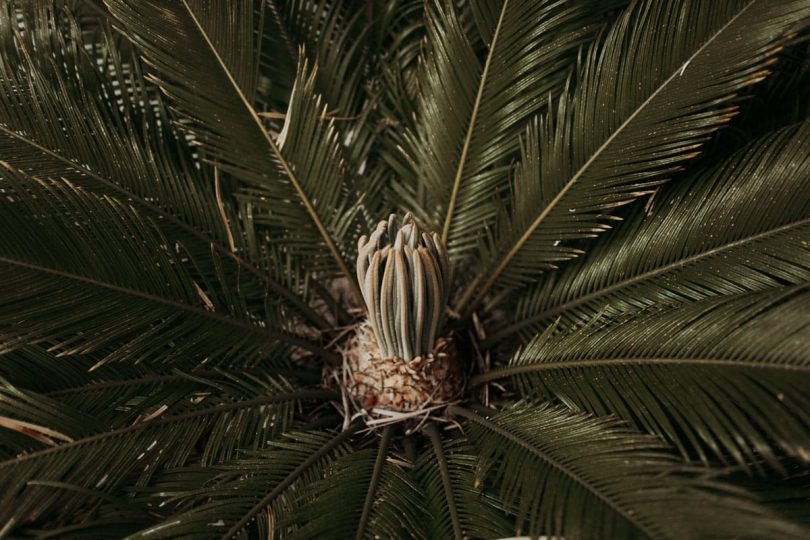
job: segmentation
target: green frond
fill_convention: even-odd
[[[103,500],[93,508],[92,514],[86,517],[77,523],[56,526],[46,529],[29,529],[30,533],[40,539],[58,539],[76,537],[89,540],[104,540],[111,537],[123,538],[142,527],[144,522],[149,522],[152,518],[148,507],[137,505],[129,501],[109,500]],[[51,485],[52,488],[65,489],[71,489],[73,486]]]
[[[292,89],[298,76],[297,61],[305,57],[309,65],[318,65],[318,70],[312,74],[315,93],[322,95],[329,108],[328,117],[335,120],[334,125],[344,149],[350,188],[363,203],[359,210],[363,213],[364,228],[374,224],[378,218],[396,210],[383,194],[396,177],[385,161],[390,158],[401,159],[401,153],[397,148],[403,123],[409,118],[408,105],[400,100],[405,94],[400,94],[392,101],[386,97],[395,92],[387,82],[401,76],[408,81],[406,94],[413,90],[417,62],[423,34],[422,0],[393,0],[386,2],[342,1],[278,0],[263,3],[265,27],[260,75],[267,90],[268,107],[282,115],[288,106]],[[352,248],[354,237],[345,244]],[[410,92],[408,102],[413,100]]]
[[[435,425],[432,424],[426,427],[426,432],[431,442],[433,448],[439,475],[441,479],[444,497],[443,498],[446,505],[447,513],[452,529],[452,537],[458,540],[463,538],[461,521],[460,521],[458,508],[453,491],[453,484],[445,454],[445,450],[438,429]]]
[[[303,61],[299,67],[283,126],[277,140],[281,152],[295,167],[296,174],[301,178],[303,187],[317,203],[336,238],[348,240],[361,201],[347,198],[347,174],[343,149],[339,142],[334,121],[326,119],[327,111],[326,106],[315,92],[315,76],[317,68],[310,69]],[[289,196],[289,186],[278,181],[257,180],[254,185],[237,190],[236,197],[242,213],[246,216],[247,237],[261,245],[265,237],[269,243],[283,246],[290,254],[306,262],[311,271],[326,272],[326,277],[331,276],[330,259],[324,257],[324,250],[317,233],[307,222],[301,220],[301,204]],[[225,167],[236,175],[240,173]]]
[[[701,173],[661,189],[651,202],[651,208],[639,208],[599,242],[589,254],[534,288],[521,300],[512,324],[494,333],[491,343],[518,331],[527,332],[559,316],[567,325],[585,321],[600,312],[604,315],[625,314],[655,305],[685,303],[716,295],[733,294],[810,281],[810,253],[806,240],[810,232],[810,161],[807,150],[810,140],[810,122],[775,132],[740,150],[728,159]]]
[[[337,434],[325,432],[291,432],[282,440],[272,441],[267,449],[254,452],[239,460],[234,460],[214,468],[193,468],[174,471],[169,477],[170,485],[153,484],[152,489],[158,488],[159,497],[181,508],[188,502],[198,503],[188,510],[173,515],[164,522],[145,529],[136,534],[131,538],[163,538],[189,535],[228,539],[248,528],[253,531],[262,521],[255,518],[262,516],[265,520],[263,525],[272,529],[283,525],[287,513],[286,508],[295,508],[297,494],[323,477],[339,458],[352,452],[346,441],[357,432],[359,424]],[[373,452],[366,457],[373,463]]]
[[[291,531],[286,537],[293,539],[349,539],[355,537],[355,532],[360,520],[368,487],[371,483],[375,466],[376,453],[373,448],[355,450],[350,454],[338,458],[325,469],[323,478],[306,487],[291,498],[291,505],[283,516],[279,517],[279,529]]]
[[[92,194],[66,181],[41,180],[7,167],[0,171],[0,183],[5,195],[0,201],[0,225],[18,233],[0,239],[0,287],[3,293],[0,303],[0,332],[3,352],[26,343],[52,341],[50,348],[68,355],[116,346],[100,363],[125,360],[132,362],[179,359],[196,361],[269,358],[281,343],[318,351],[315,344],[281,330],[273,319],[252,314],[233,285],[220,278],[215,284],[194,280],[183,258],[191,256],[179,245],[170,245],[151,221],[141,216],[134,208],[109,197]],[[208,330],[204,333],[198,332],[202,325]]]
[[[809,537],[810,453],[810,113],[810,2],[804,0],[146,0],[8,0],[0,3],[0,498],[0,538],[437,539],[744,539]],[[371,383],[403,399],[379,400],[360,391]],[[402,227],[385,217],[406,214]]]
[[[452,2],[438,1],[426,5],[427,40],[420,80],[420,94],[416,131],[408,136],[406,149],[419,178],[419,186],[401,186],[405,210],[423,211],[419,217],[439,232],[454,258],[460,258],[474,248],[483,228],[493,223],[499,197],[504,193],[510,157],[517,151],[517,135],[525,122],[544,107],[549,94],[560,94],[568,71],[573,67],[577,49],[592,39],[600,28],[604,11],[620,2],[580,2],[569,4],[553,1],[481,0],[472,3],[471,8],[487,49],[485,61],[480,62]]]
[[[600,235],[616,218],[610,210],[651,192],[665,177],[680,169],[680,163],[695,156],[709,135],[727,123],[736,111],[732,101],[738,92],[766,77],[774,56],[790,38],[790,33],[810,17],[810,7],[802,0],[758,0],[702,3],[687,1],[640,1],[628,8],[604,39],[590,48],[570,89],[559,99],[555,115],[548,115],[528,127],[510,211],[502,213],[492,241],[482,244],[479,260],[486,262],[455,307],[468,315],[496,285],[498,289],[534,281],[542,270],[580,253],[572,241]]]
[[[57,400],[40,395],[29,393],[17,388],[6,380],[0,377],[0,453],[5,460],[32,449],[37,450],[72,441],[85,435],[100,427],[99,422],[91,416],[70,408]]]
[[[298,381],[306,372],[296,373],[292,370],[284,370],[280,373],[273,369],[264,368],[260,370],[239,371],[214,369],[210,370],[195,370],[192,374],[176,370],[155,373],[150,371],[142,375],[104,379],[46,394],[115,427],[124,426],[134,421],[146,411],[154,410],[190,399],[200,401],[212,394],[208,387],[244,398],[275,391],[284,391],[287,386],[281,383],[289,376]],[[243,418],[236,416],[224,418],[222,424],[224,430],[241,427]],[[272,426],[264,425],[246,428],[250,432],[255,433],[259,441],[263,432],[269,427],[278,429],[279,424],[275,422]],[[223,444],[236,445],[235,434],[238,430],[223,434]],[[320,382],[315,373],[310,373],[311,379],[307,383]],[[276,416],[287,418],[291,416],[293,409]]]
[[[418,459],[414,473],[421,491],[424,495],[424,506],[430,514],[424,525],[425,537],[432,540],[457,539],[459,526],[464,537],[479,538],[502,538],[512,536],[515,531],[513,521],[493,492],[488,492],[476,470],[476,450],[463,438],[442,437],[441,449],[434,447],[426,449]],[[449,478],[451,496],[448,496],[447,484]],[[458,525],[454,524],[453,514],[457,515]]]
[[[369,519],[364,538],[370,539],[385,538],[404,538],[419,537],[418,532],[422,530],[425,517],[424,502],[424,496],[407,471],[398,465],[386,462],[383,467],[379,486],[376,491],[376,498],[370,511]]]
[[[810,105],[802,98],[810,81],[810,46],[805,39],[800,38],[787,46],[780,53],[776,63],[771,67],[772,73],[766,81],[754,88],[754,92],[750,99],[740,111],[739,121],[735,122],[735,129],[723,132],[723,136],[717,142],[721,149],[732,152],[741,146],[788,125],[804,122],[810,115]],[[803,29],[798,35],[806,35],[807,30]]]
[[[628,429],[610,419],[598,419],[563,408],[517,404],[489,419],[454,405],[449,410],[464,420],[465,430],[479,452],[481,469],[497,485],[501,498],[524,524],[527,533],[582,538],[689,538],[700,537],[723,538],[802,538],[801,529],[782,520],[757,503],[746,493],[714,479],[704,471],[686,469],[653,438]]]
[[[476,383],[512,375],[522,395],[554,395],[575,407],[601,414],[616,414],[675,444],[687,456],[695,454],[708,463],[710,456],[731,460],[747,468],[761,460],[780,470],[779,450],[806,462],[810,453],[810,421],[807,388],[810,383],[810,366],[806,352],[810,344],[810,294],[805,285],[734,296],[710,298],[683,306],[661,309],[603,324],[596,320],[581,329],[558,333],[552,325],[512,359],[510,365],[480,376]]]
[[[54,353],[48,352],[46,347],[35,345],[24,345],[2,355],[2,362],[0,362],[0,376],[18,387],[39,393],[47,394],[73,387],[80,387],[88,383],[88,369],[97,363],[100,357],[92,354],[74,356],[69,360],[61,359]],[[116,373],[123,364],[106,364],[93,373]],[[142,364],[136,367],[124,366],[126,372],[139,373],[146,371]],[[59,371],[59,377],[52,376],[55,366]]]
[[[319,65],[315,86],[336,116],[349,117],[357,113],[364,97],[361,78],[368,63],[371,24],[379,24],[375,11],[383,9],[374,4],[365,7],[362,2],[349,2],[294,0],[273,0],[260,3],[259,9],[263,24],[259,71],[262,96],[271,106],[280,107],[280,112],[286,110],[289,97],[297,76],[297,67],[303,54],[310,63]]]
[[[145,411],[191,397],[197,392],[205,392],[216,381],[215,386],[245,397],[269,391],[267,382],[282,379],[305,385],[318,384],[322,378],[319,371],[313,371],[278,360],[274,360],[280,367],[265,365],[247,370],[219,369],[215,368],[203,369],[195,368],[191,374],[169,367],[107,363],[90,372],[91,368],[104,358],[106,352],[59,357],[39,346],[28,345],[3,355],[0,364],[0,376],[16,387],[57,400],[60,404],[81,412],[107,426],[122,427],[129,424]],[[58,378],[53,376],[54,371],[58,371]]]
[[[265,108],[272,110],[274,106],[279,110],[285,110],[295,79],[301,45],[310,45],[306,30],[314,27],[310,25],[297,25],[301,18],[295,17],[291,19],[288,16],[289,11],[295,13],[297,5],[294,1],[289,4],[289,9],[277,1],[262,1],[254,13],[254,17],[258,16],[257,29],[259,33],[256,39],[259,55],[257,66],[259,72],[257,82],[257,101],[266,101]],[[297,31],[301,28],[304,37]],[[313,17],[318,20],[318,13]],[[317,29],[312,33],[317,35]]]
[[[338,457],[326,470],[323,478],[306,487],[294,499],[295,510],[288,509],[286,518],[280,519],[280,530],[290,531],[284,536],[293,539],[361,539],[415,537],[425,516],[421,510],[421,495],[399,467],[388,462],[392,427],[384,431],[375,448],[357,449],[350,454]]]
[[[19,31],[14,3],[7,3],[0,12],[0,36],[3,44],[0,59],[0,146],[4,160],[37,176],[64,177],[89,188],[129,198],[159,215],[173,218],[205,235],[206,241],[222,242],[226,236],[202,175],[189,165],[191,153],[169,127],[168,114],[155,92],[144,80],[138,60],[119,51],[109,30],[103,34],[102,50],[96,55],[90,53],[75,21],[66,12],[43,9],[23,21],[26,31]]]
[[[802,525],[806,528],[810,527],[810,517],[806,511],[807,501],[810,497],[810,474],[805,467],[795,466],[788,470],[786,475],[772,478],[753,477],[743,472],[734,474],[728,477],[728,480],[752,493],[765,505],[784,517]]]
[[[394,427],[389,425],[384,428],[378,446],[375,460],[371,475],[367,483],[367,487],[362,510],[357,526],[356,538],[362,539],[365,535],[375,501],[379,492],[380,482],[385,468]],[[406,508],[410,505],[403,505]]]
[[[165,404],[141,415],[131,424],[111,430],[100,430],[90,434],[88,425],[80,435],[42,449],[32,450],[0,461],[0,529],[6,531],[33,522],[59,522],[96,502],[101,494],[113,493],[134,474],[138,483],[144,483],[164,466],[177,467],[186,461],[201,441],[205,441],[204,460],[228,459],[234,445],[259,448],[268,443],[264,439],[275,430],[283,431],[289,415],[283,406],[279,409],[276,405],[311,399],[324,399],[333,396],[331,392],[320,390],[305,390],[280,392],[275,387],[268,393],[245,398],[225,392],[217,392],[215,381],[208,392],[196,392],[181,400],[177,399],[170,408]],[[52,402],[29,393],[25,398],[16,398],[14,405],[19,411],[28,403],[34,402],[43,407]],[[52,424],[59,421],[61,425],[82,425],[86,416],[74,412],[70,423],[52,414]],[[53,489],[54,483],[73,487],[69,489]],[[58,409],[62,417],[70,412],[65,406]],[[230,431],[229,439],[223,441],[222,432]]]
[[[63,178],[94,192],[124,200],[157,221],[168,242],[180,242],[198,261],[208,259],[213,250],[229,274],[247,271],[271,291],[273,299],[323,328],[322,319],[289,287],[285,273],[267,274],[245,259],[241,243],[232,247],[229,242],[239,242],[242,236],[233,234],[222,218],[210,178],[205,168],[198,170],[187,142],[173,130],[171,120],[156,87],[146,82],[137,58],[121,52],[107,26],[103,27],[99,42],[86,42],[74,19],[65,12],[42,8],[22,20],[28,31],[21,32],[17,25],[15,3],[7,3],[0,12],[0,95],[0,154],[3,160],[33,176]]]
[[[307,115],[301,119],[301,125],[287,126],[280,141],[269,132],[251,101],[249,74],[255,73],[255,69],[246,69],[239,51],[254,51],[252,13],[247,1],[238,2],[238,10],[207,0],[137,0],[110,0],[105,2],[128,36],[141,50],[146,62],[156,70],[155,80],[186,120],[180,124],[190,132],[208,160],[252,185],[264,189],[277,200],[280,212],[287,218],[284,228],[306,246],[314,241],[331,255],[333,269],[347,278],[356,294],[356,283],[345,262],[339,227],[342,215],[330,203],[340,199],[341,186],[340,175],[328,166],[338,150],[329,124]],[[282,141],[303,133],[318,137],[316,146],[286,148]],[[221,25],[223,9],[239,18],[235,24]],[[303,107],[313,107],[307,95],[301,101]],[[162,28],[161,34],[154,33],[153,28]],[[183,51],[182,59],[178,57],[177,51]]]

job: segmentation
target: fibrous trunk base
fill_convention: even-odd
[[[381,358],[372,329],[367,323],[361,323],[344,351],[344,379],[347,392],[356,409],[367,411],[382,410],[405,412],[414,412],[436,407],[454,400],[461,394],[464,384],[464,375],[458,360],[451,340],[442,338],[437,340],[433,351],[408,361],[398,357]]]

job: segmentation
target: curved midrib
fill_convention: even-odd
[[[183,6],[223,74],[273,153],[276,157],[302,203],[339,268],[348,281],[357,300],[362,303],[363,297],[356,280],[355,273],[350,272],[330,234],[321,220],[319,215],[279,147],[264,127],[264,124],[243,92],[205,30],[186,0],[181,0]]]
[[[301,399],[332,399],[337,396],[334,392],[326,390],[302,390],[283,394],[259,397],[248,400],[229,403],[167,417],[163,417],[79,439],[47,449],[29,453],[4,461],[0,462],[0,468],[11,466],[12,467],[22,462],[67,450],[76,447],[95,443],[102,440],[154,427],[238,409],[255,407],[275,403],[279,403]]]
[[[43,266],[25,261],[0,256],[0,262],[28,270],[70,280],[130,296],[192,314],[198,317],[235,327],[248,332],[305,349],[328,358],[335,354],[327,351],[308,341],[293,335],[267,328],[262,328],[247,322],[238,320],[196,307],[177,300],[166,298],[76,274]]]
[[[291,291],[279,284],[268,275],[234,253],[228,248],[203,233],[160,206],[150,202],[110,180],[50,149],[45,147],[27,136],[21,135],[0,124],[0,131],[41,152],[113,190],[168,221],[214,249],[220,254],[230,259],[266,283],[274,293],[278,294],[298,309],[300,313],[321,329],[329,328],[329,324],[316,313],[310,307]]]
[[[139,386],[149,384],[158,384],[176,381],[181,382],[194,382],[193,377],[208,377],[217,376],[220,372],[212,370],[192,371],[188,373],[177,373],[148,375],[129,379],[103,380],[97,382],[56,390],[43,392],[43,395],[51,397],[98,391],[115,388]],[[257,371],[253,374],[269,374],[301,379],[307,382],[316,383],[321,381],[322,377],[316,373],[302,368],[297,370],[277,369],[270,368]]]
[[[557,370],[567,370],[581,368],[600,368],[614,366],[703,366],[725,368],[731,367],[735,368],[768,369],[780,371],[787,371],[810,372],[810,365],[783,364],[771,362],[734,360],[718,358],[688,358],[666,357],[634,357],[630,358],[613,358],[544,362],[504,367],[473,377],[470,381],[470,385],[474,387],[490,381],[523,374]]]
[[[467,156],[470,148],[485,87],[488,79],[488,75],[491,63],[500,33],[504,17],[510,0],[504,0],[494,32],[482,73],[463,145],[456,174],[454,178],[452,190],[442,234],[442,242],[446,245],[447,243],[463,175],[467,160]]]
[[[451,523],[453,528],[454,540],[463,540],[463,532],[461,522],[459,516],[458,509],[452,489],[452,483],[443,445],[440,435],[435,423],[429,422],[425,427],[425,431],[431,441],[439,470]]]
[[[340,432],[309,456],[306,460],[296,467],[267,494],[258,502],[244,515],[222,536],[222,540],[228,540],[235,536],[254,516],[267,507],[280,495],[302,474],[324,456],[332,450],[350,438],[363,426],[362,422],[355,422],[345,430]]]
[[[789,230],[810,224],[810,218],[808,218],[771,229],[712,248],[623,280],[583,296],[553,307],[535,315],[508,326],[501,330],[497,331],[484,342],[489,345],[524,328],[551,318],[567,311],[641,282],[654,278],[671,271],[679,269],[716,255],[763,239]]]
[[[642,102],[610,135],[594,152],[566,183],[557,194],[543,209],[496,267],[477,294],[472,292],[478,280],[474,280],[469,289],[455,309],[464,314],[469,314],[475,309],[488,291],[535,231],[568,192],[585,173],[596,160],[648,105],[674,80],[681,75],[685,68],[712,43],[749,8],[759,0],[753,0],[742,8],[708,39]],[[468,306],[463,305],[474,294],[474,298]]]
[[[650,538],[657,537],[645,525],[639,522],[631,510],[626,510],[613,501],[599,489],[572,469],[534,445],[493,422],[476,414],[454,405],[447,409],[451,414],[455,411],[485,428],[491,430],[525,449],[536,456],[541,460],[573,480],[589,493]]]
[[[382,475],[388,453],[388,449],[393,429],[392,425],[387,425],[383,430],[370,480],[369,480],[366,492],[366,496],[355,536],[357,540],[363,540],[365,537],[366,527],[368,523],[372,508],[377,499],[376,495]]]

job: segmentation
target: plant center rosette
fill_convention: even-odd
[[[367,424],[373,425],[419,417],[440,409],[463,393],[464,374],[457,357],[452,337],[441,333],[451,280],[451,270],[445,247],[437,233],[422,232],[411,215],[407,214],[400,224],[393,214],[388,221],[381,221],[371,235],[361,237],[358,246],[357,275],[366,307],[367,319],[359,324],[343,351],[344,360],[342,377],[345,397],[351,404],[353,414],[366,416]]]

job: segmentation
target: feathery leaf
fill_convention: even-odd
[[[279,510],[289,503],[284,499],[297,493],[324,475],[325,469],[337,459],[350,451],[345,441],[358,431],[359,425],[355,424],[352,428],[337,434],[321,432],[290,432],[285,439],[272,442],[268,449],[257,451],[239,460],[234,460],[215,469],[199,469],[179,470],[174,474],[180,480],[191,475],[201,475],[207,478],[205,487],[199,481],[189,484],[203,487],[172,493],[170,489],[161,489],[162,497],[170,496],[182,505],[183,499],[207,501],[189,510],[175,515],[163,523],[143,530],[131,538],[162,538],[197,534],[206,530],[205,536],[229,539],[242,531],[260,514],[266,514],[269,508],[274,516],[285,516]]]
[[[359,206],[358,201],[348,201],[345,190],[347,177],[343,153],[333,121],[326,118],[326,107],[314,90],[317,69],[310,70],[305,61],[299,67],[282,130],[278,137],[278,144],[286,159],[296,164],[296,173],[306,182],[304,186],[312,193],[337,238],[347,238]],[[282,246],[295,257],[306,261],[310,271],[327,271],[326,277],[330,276],[329,259],[324,260],[323,246],[318,240],[318,233],[305,221],[301,221],[301,204],[288,196],[289,186],[277,181],[270,182],[257,179],[255,185],[238,190],[235,195],[242,211],[249,219],[245,219],[248,238],[256,238],[261,244],[261,239],[268,238],[269,243]],[[226,166],[225,170],[240,174]]]
[[[597,419],[562,408],[529,405],[519,403],[489,419],[457,406],[450,406],[450,412],[463,418],[469,436],[479,451],[481,466],[499,487],[501,497],[519,517],[525,519],[529,534],[563,535],[581,538],[692,538],[697,537],[753,539],[767,537],[802,538],[802,529],[785,522],[758,504],[748,495],[696,471],[688,471],[653,438],[630,430],[609,419]]]
[[[207,258],[211,249],[227,262],[227,272],[245,270],[262,281],[279,300],[320,327],[324,326],[320,317],[287,286],[283,273],[269,275],[235,253],[227,241],[235,238],[222,218],[204,168],[198,171],[188,144],[172,129],[171,118],[155,88],[145,81],[138,60],[122,53],[105,25],[101,43],[86,43],[74,19],[62,12],[42,8],[21,21],[27,31],[20,31],[13,3],[9,3],[0,10],[0,38],[3,44],[0,54],[0,156],[13,166],[40,177],[66,178],[75,184],[97,193],[116,197],[135,206],[142,212],[157,219],[163,232],[171,242],[180,242],[198,259]],[[91,44],[100,50],[94,55],[88,52],[86,46]]]
[[[600,28],[604,10],[614,7],[616,2],[590,2],[564,3],[553,0],[478,0],[471,5],[488,51],[483,64],[479,61],[452,3],[439,0],[426,7],[427,33],[416,132],[409,135],[406,148],[419,176],[419,185],[401,189],[416,189],[406,201],[410,210],[423,209],[421,218],[442,232],[442,237],[455,259],[474,248],[481,230],[492,222],[497,198],[503,193],[509,156],[517,150],[516,136],[524,122],[544,107],[549,94],[559,94],[578,48],[592,39]]]
[[[505,367],[480,376],[475,383],[513,375],[523,395],[556,395],[568,403],[599,414],[616,414],[634,422],[640,427],[673,442],[687,456],[696,452],[706,462],[711,454],[747,467],[761,459],[780,470],[777,448],[806,462],[810,457],[810,421],[807,388],[810,383],[810,364],[806,352],[810,346],[810,294],[805,285],[734,296],[709,298],[690,304],[657,310],[614,322],[609,319],[603,324],[596,320],[583,328],[560,334],[551,325]]]
[[[614,217],[608,211],[651,191],[667,175],[679,169],[681,162],[694,156],[709,135],[730,120],[736,109],[730,102],[738,91],[764,78],[775,53],[785,44],[791,31],[810,19],[810,8],[804,0],[754,0],[704,3],[685,0],[662,3],[654,0],[633,2],[607,36],[588,51],[573,87],[560,98],[555,115],[549,115],[528,127],[511,210],[503,214],[494,235],[498,243],[483,243],[479,259],[486,262],[455,307],[468,315],[496,284],[503,289],[533,280],[541,270],[577,254],[570,241],[592,237],[603,232]]]
[[[305,487],[293,500],[293,505],[280,520],[280,530],[290,530],[288,537],[292,539],[333,539],[338,540],[352,538],[361,539],[418,537],[417,532],[424,517],[420,507],[420,494],[408,480],[403,470],[388,462],[391,427],[383,434],[376,449],[370,448],[354,451],[350,454],[338,457],[325,471],[324,477]]]
[[[272,405],[291,401],[332,396],[328,391],[292,391],[238,400],[234,400],[225,395],[210,399],[220,404],[210,405],[208,400],[204,400],[204,406],[197,406],[193,400],[176,404],[177,413],[165,415],[162,408],[128,426],[78,437],[71,441],[44,449],[27,452],[0,462],[0,530],[5,531],[44,517],[58,518],[68,516],[98,499],[99,495],[117,489],[130,473],[136,472],[143,482],[163,465],[178,466],[183,464],[199,441],[220,423],[231,424],[225,416],[236,411],[264,408],[266,417],[272,417]],[[50,490],[47,482],[55,482],[77,487],[71,490]]]
[[[217,286],[231,302],[217,303],[189,273],[180,258],[186,255],[180,246],[169,246],[158,230],[132,208],[112,198],[93,195],[67,181],[37,180],[11,168],[0,169],[0,185],[6,194],[0,201],[0,225],[18,233],[0,238],[0,287],[3,293],[0,303],[0,333],[5,351],[22,344],[48,340],[57,342],[50,348],[68,354],[92,351],[115,344],[116,348],[99,363],[124,359],[133,362],[151,360],[158,354],[163,362],[176,358],[201,361],[209,357],[231,359],[237,356],[245,359],[266,357],[282,343],[317,351],[315,344],[274,328],[273,319],[256,320],[231,285],[220,279]],[[202,324],[208,332],[198,332]]]
[[[476,451],[465,438],[447,438],[442,441],[442,457],[433,449],[427,450],[419,457],[414,473],[424,498],[423,504],[429,513],[429,517],[425,522],[425,537],[431,540],[445,540],[456,538],[456,531],[451,504],[455,505],[462,532],[468,537],[477,538],[501,538],[509,536],[514,532],[514,525],[494,493],[485,491],[480,478],[476,474]],[[452,498],[448,497],[445,481],[449,476]],[[445,466],[440,465],[440,459],[444,459]],[[441,472],[444,467],[447,471],[447,476]]]
[[[324,166],[325,158],[333,156],[335,143],[328,126],[322,127],[316,152],[311,147],[288,149],[270,134],[250,100],[249,74],[255,73],[254,69],[245,69],[240,51],[253,51],[253,35],[252,10],[245,0],[238,3],[235,15],[240,21],[234,25],[219,25],[223,10],[233,9],[209,0],[106,0],[107,7],[121,24],[126,34],[141,48],[145,61],[157,70],[155,80],[186,119],[182,125],[190,131],[208,159],[250,183],[281,195],[277,202],[285,204],[288,230],[292,233],[310,230],[334,260],[335,269],[348,279],[357,294],[355,280],[344,260],[336,225],[341,216],[329,203],[337,200],[341,187],[340,176]],[[183,51],[182,59],[177,56],[177,51]]]
[[[705,172],[666,187],[657,193],[648,209],[639,208],[614,231],[608,232],[589,254],[534,288],[520,302],[513,324],[493,334],[491,343],[522,329],[535,328],[557,316],[571,324],[588,319],[597,314],[625,314],[657,304],[673,304],[693,301],[712,295],[733,294],[810,281],[810,251],[807,240],[810,235],[810,160],[807,149],[810,144],[810,122],[775,132],[748,146]]]

